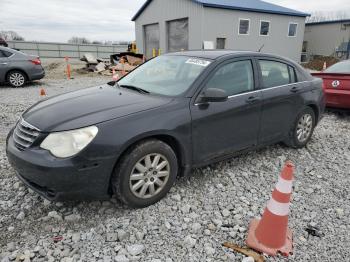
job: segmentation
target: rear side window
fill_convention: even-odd
[[[7,51],[1,50],[0,51],[0,57],[8,57],[12,55],[12,53]]]
[[[261,70],[263,85],[264,88],[274,87],[278,86],[285,85],[296,82],[296,78],[295,76],[294,69],[290,66],[281,62],[264,60],[260,60],[259,62]]]
[[[5,57],[9,57],[13,54],[11,52],[5,51],[1,51],[4,53]]]
[[[243,61],[238,61],[226,64],[219,68],[211,79],[207,82],[206,88],[216,88],[224,90],[228,96],[230,96],[254,90],[254,77],[252,64],[250,60],[245,60]]]

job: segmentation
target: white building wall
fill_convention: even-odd
[[[300,61],[303,40],[305,27],[305,17],[300,17],[280,15],[212,8],[204,7],[190,0],[153,0],[151,3],[135,21],[136,35],[136,40],[139,51],[143,53],[144,48],[143,35],[143,26],[148,24],[159,23],[160,29],[160,47],[163,53],[167,51],[167,42],[166,21],[189,17],[189,49],[201,49],[204,41],[214,41],[216,44],[216,38],[226,38],[226,49],[256,51],[264,44],[262,52],[275,54],[287,57],[298,62]],[[250,34],[247,36],[238,34],[239,18],[246,18],[250,19]],[[270,21],[270,36],[260,36],[260,20],[265,20]],[[290,22],[298,23],[297,33],[296,37],[288,37],[288,27]]]
[[[305,18],[301,17],[268,14],[252,12],[228,10],[212,8],[205,8],[204,28],[206,28],[203,39],[216,42],[216,37],[221,37],[226,38],[226,48],[229,49],[239,50],[258,51],[263,44],[262,52],[275,54],[287,57],[299,63],[301,54],[303,38],[304,38]],[[250,29],[249,35],[239,35],[239,19],[250,19]],[[260,36],[260,20],[270,21],[270,31],[268,36]],[[296,37],[288,37],[289,22],[298,24]]]

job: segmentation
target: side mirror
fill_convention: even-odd
[[[199,102],[203,103],[214,102],[224,102],[228,100],[228,96],[226,92],[224,90],[215,88],[208,88],[201,94],[199,98]]]

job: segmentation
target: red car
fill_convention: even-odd
[[[334,65],[319,73],[312,73],[313,76],[318,77],[323,79],[323,83],[324,91],[326,95],[326,106],[336,108],[350,109],[350,60],[345,60]]]

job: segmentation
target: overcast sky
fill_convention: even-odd
[[[70,37],[75,36],[86,37],[91,40],[111,40],[115,41],[126,40],[134,40],[134,23],[130,21],[132,17],[146,0],[0,0],[0,30],[12,30],[17,32],[27,40],[58,41],[66,42]],[[308,12],[319,11],[330,11],[335,12],[339,11],[350,10],[350,0],[267,0],[266,1],[302,11]]]

